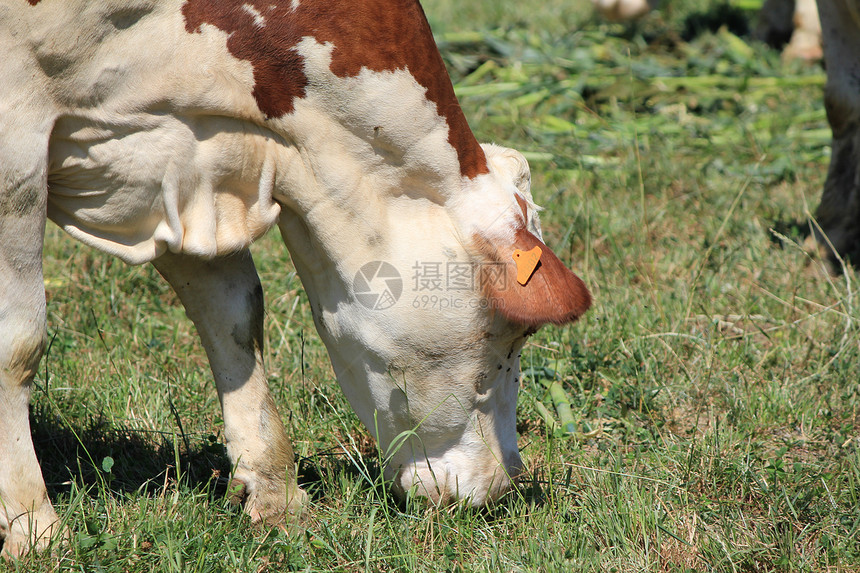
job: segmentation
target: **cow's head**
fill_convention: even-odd
[[[287,211],[280,226],[307,289],[317,327],[328,349],[339,382],[359,417],[377,438],[383,453],[389,457],[385,473],[402,492],[413,490],[438,502],[467,498],[475,506],[500,496],[522,468],[516,440],[515,412],[520,373],[520,352],[527,336],[543,323],[566,323],[579,317],[589,306],[591,297],[580,279],[567,269],[544,243],[530,191],[528,164],[519,152],[495,146],[484,146],[488,170],[475,178],[457,177],[460,187],[445,200],[395,195],[373,198],[373,209],[356,209],[347,217],[341,215],[327,238],[318,225]],[[527,254],[531,260],[520,263],[515,257]],[[347,237],[336,236],[350,226]],[[332,212],[321,205],[322,216]]]
[[[258,154],[269,160],[271,193],[282,209],[279,225],[308,294],[318,332],[327,346],[339,384],[362,421],[375,436],[389,460],[385,472],[404,491],[414,490],[435,500],[469,498],[474,505],[499,496],[522,469],[514,430],[520,351],[527,335],[543,323],[565,323],[579,317],[591,303],[586,288],[543,243],[530,193],[528,164],[520,154],[503,148],[479,145],[466,122],[420,6],[415,0],[365,0],[358,2],[238,3],[191,0],[183,6],[187,30],[201,41],[226,42],[227,51],[250,65],[254,77],[247,108],[257,107],[262,139]]]

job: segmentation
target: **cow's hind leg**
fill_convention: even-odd
[[[815,0],[796,0],[793,18],[793,31],[790,42],[783,51],[783,58],[788,59],[799,59],[809,61],[819,60],[823,57],[822,44],[822,33],[817,6]]]
[[[816,218],[828,241],[820,241],[833,247],[837,253],[850,259],[855,266],[860,265],[860,55],[860,1],[856,0],[820,2],[819,11],[823,29],[828,31],[824,45],[827,74],[827,82],[825,90],[825,107],[833,135],[831,160],[820,204],[816,212]]]
[[[33,447],[30,431],[28,410],[32,381],[45,345],[45,298],[41,256],[45,219],[46,184],[38,160],[34,159],[29,169],[11,170],[8,161],[0,167],[0,536],[3,540],[2,556],[19,556],[34,546],[43,547],[53,534],[57,516],[47,496],[42,474]]]
[[[154,265],[174,288],[198,331],[208,356],[222,406],[228,454],[234,466],[231,494],[240,496],[244,502],[246,511],[253,519],[279,525],[291,514],[299,513],[305,494],[296,487],[292,447],[269,391],[263,367],[263,293],[250,252],[244,251],[236,254],[207,261],[188,256],[167,254],[154,261]]]

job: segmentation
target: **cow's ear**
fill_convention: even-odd
[[[530,188],[531,179],[529,164],[525,157],[516,150],[491,144],[482,144],[487,159],[494,171],[501,174],[516,186],[517,192],[515,196],[525,218],[527,229],[539,239],[542,239],[540,223],[538,213],[541,209],[534,203]]]
[[[513,242],[506,244],[476,236],[476,243],[488,264],[480,265],[480,277],[483,293],[491,309],[515,323],[530,327],[537,327],[545,323],[562,324],[577,320],[591,305],[591,295],[582,280],[565,266],[546,245],[522,225],[515,230]]]

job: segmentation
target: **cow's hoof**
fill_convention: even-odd
[[[60,525],[55,516],[51,525],[42,531],[37,538],[33,539],[30,534],[31,528],[28,523],[16,523],[7,531],[1,533],[6,533],[2,540],[2,551],[0,551],[0,558],[7,561],[16,560],[32,552],[42,552],[47,549],[55,538],[60,538],[57,540],[67,543],[70,538],[68,529]]]
[[[7,561],[13,561],[25,556],[32,552],[43,552],[48,546],[50,539],[41,538],[34,543],[26,535],[15,536],[9,535],[3,541],[3,547],[0,553],[0,558]]]
[[[821,42],[821,36],[812,32],[808,32],[804,30],[796,30],[793,35],[790,42],[783,51],[782,58],[787,61],[794,60],[799,60],[809,62],[820,61],[823,57],[823,50]]]
[[[256,488],[241,478],[233,478],[228,488],[227,497],[230,503],[237,505],[243,505],[244,512],[250,516],[253,522],[264,524],[268,526],[285,527],[295,524],[301,520],[307,500],[307,493],[294,485],[289,488],[290,492],[289,499],[284,494],[284,489],[277,487],[268,487]]]
[[[306,492],[297,486],[293,486],[289,501],[287,506],[289,515],[297,522],[301,520],[304,516],[308,501],[308,496]]]
[[[593,0],[594,5],[604,18],[611,21],[630,21],[641,17],[648,13],[651,8],[647,0]]]
[[[805,270],[805,274],[812,278],[831,278],[841,274],[842,268],[841,262],[835,257],[829,245],[817,239],[815,234],[811,234],[802,243],[802,248],[809,258]]]

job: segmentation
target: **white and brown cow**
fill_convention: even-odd
[[[5,555],[17,555],[55,534],[57,516],[49,501],[29,432],[28,411],[31,383],[46,342],[46,317],[41,258],[44,225],[48,217],[80,241],[134,264],[151,262],[176,290],[206,349],[222,406],[228,452],[252,518],[277,523],[299,507],[303,495],[295,484],[291,446],[266,384],[262,358],[263,295],[248,246],[277,223],[309,297],[315,321],[345,395],[390,458],[385,473],[400,491],[410,490],[438,501],[465,499],[476,505],[498,497],[522,468],[514,432],[520,349],[527,335],[544,322],[563,323],[577,319],[591,304],[587,289],[542,242],[530,194],[528,165],[517,151],[478,144],[466,123],[418,0],[1,0],[0,9],[0,527]],[[449,308],[415,306],[408,297],[372,306],[352,287],[359,272],[372,261],[386,262],[406,277],[417,260],[471,265],[476,279]]]

